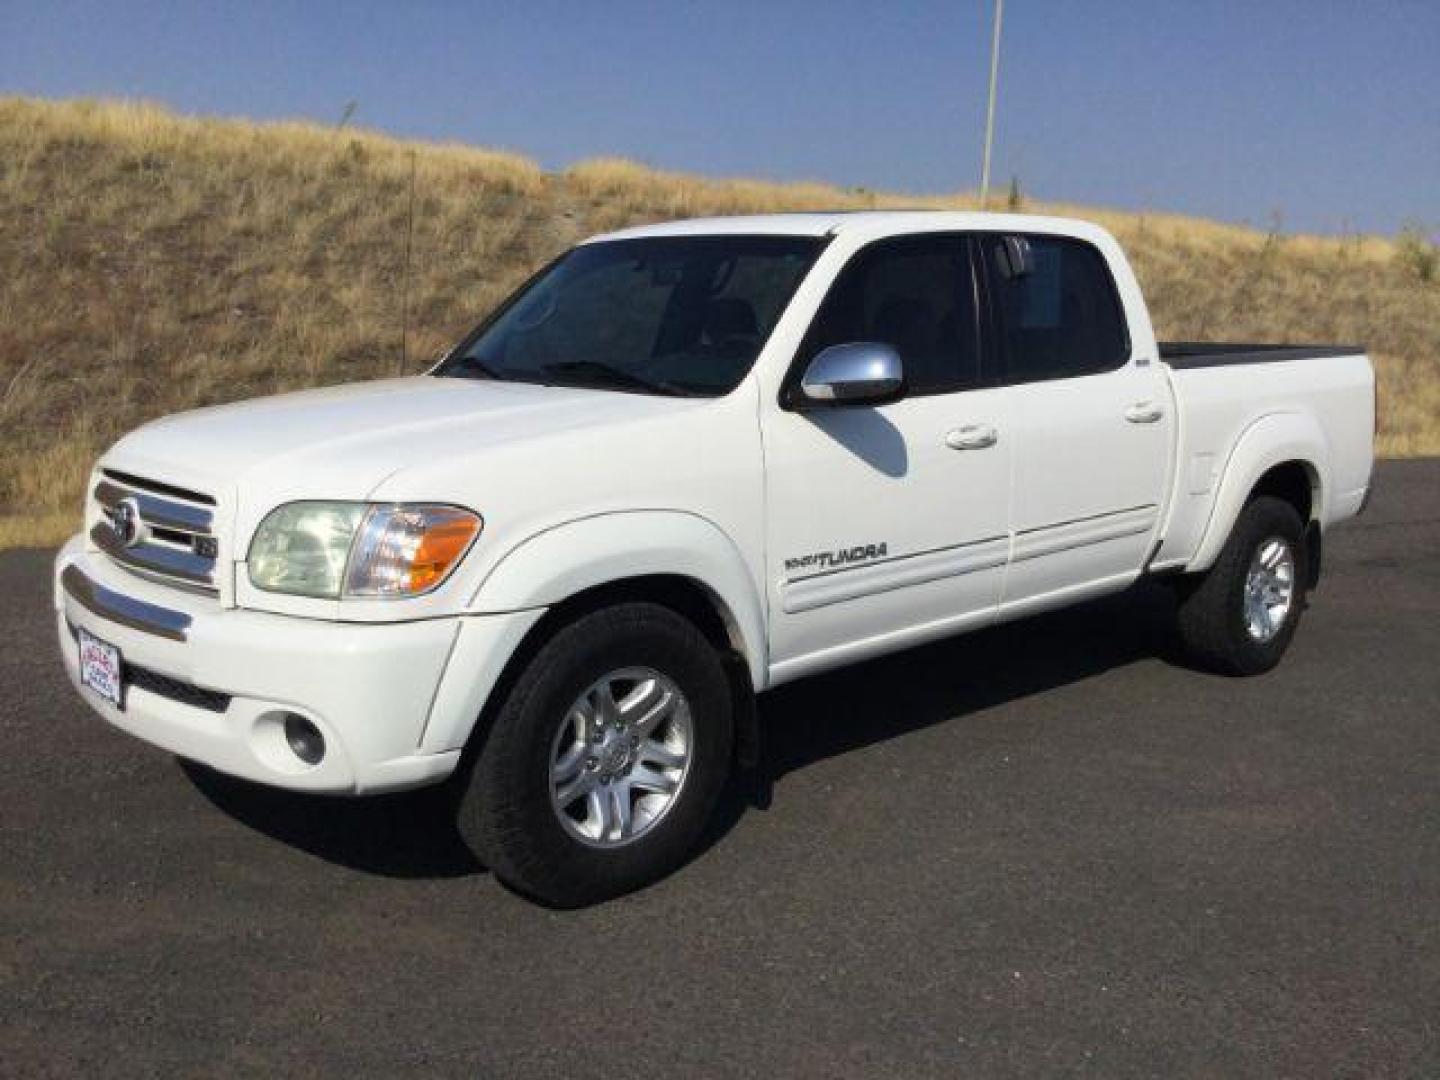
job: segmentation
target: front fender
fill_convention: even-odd
[[[475,613],[507,612],[552,606],[590,588],[632,578],[657,575],[686,577],[703,587],[715,601],[738,649],[744,655],[755,689],[762,689],[767,682],[768,658],[763,604],[743,555],[728,535],[708,519],[683,511],[630,511],[603,514],[574,521],[543,531],[512,549],[483,579],[468,608]]]
[[[1314,490],[1313,518],[1321,523],[1327,519],[1325,501],[1330,495],[1329,443],[1314,416],[1302,413],[1275,413],[1258,418],[1238,438],[1228,458],[1210,517],[1195,555],[1185,567],[1186,571],[1204,571],[1214,564],[1254,486],[1266,472],[1278,465],[1299,461],[1311,471]]]

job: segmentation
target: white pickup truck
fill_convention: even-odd
[[[424,376],[302,392],[163,418],[119,440],[94,469],[83,530],[58,553],[54,596],[65,667],[87,702],[109,723],[183,757],[253,781],[310,792],[363,794],[449,781],[461,833],[504,882],[555,906],[589,903],[651,882],[687,857],[735,764],[756,755],[754,694],[790,680],[931,640],[1122,590],[1145,574],[1176,584],[1180,635],[1199,663],[1234,674],[1259,674],[1280,660],[1318,576],[1324,531],[1361,510],[1370,486],[1375,401],[1372,367],[1360,348],[1158,344],[1135,277],[1115,239],[1093,224],[1039,216],[866,211],[697,220],[630,229],[584,242],[541,271]]]

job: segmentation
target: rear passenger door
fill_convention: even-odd
[[[1075,238],[1041,235],[1004,237],[992,235],[981,240],[995,336],[1008,390],[1014,473],[1011,561],[1003,591],[1002,610],[1008,614],[1122,586],[1138,574],[1155,538],[1169,465],[1173,423],[1163,371],[1150,357],[1133,357],[1124,310],[1104,255],[1090,243]]]

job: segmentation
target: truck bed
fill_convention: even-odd
[[[1158,343],[1161,359],[1175,369],[1188,369],[1217,366],[1291,361],[1307,359],[1359,355],[1365,352],[1364,346],[1355,345],[1307,344],[1288,344],[1164,341]]]
[[[1374,385],[1371,365],[1362,347],[1331,345],[1268,345],[1229,343],[1165,343],[1159,347],[1172,387],[1181,435],[1177,449],[1171,511],[1151,569],[1191,568],[1198,556],[1205,566],[1223,532],[1211,530],[1212,518],[1229,522],[1249,489],[1248,475],[1238,484],[1224,485],[1236,461],[1263,457],[1279,444],[1282,458],[1302,444],[1311,446],[1312,483],[1325,493],[1316,515],[1322,528],[1355,513],[1366,493],[1373,455]]]

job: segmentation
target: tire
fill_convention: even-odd
[[[1271,496],[1253,498],[1242,510],[1213,568],[1181,582],[1177,629],[1187,654],[1198,666],[1225,674],[1247,676],[1265,673],[1277,665],[1292,640],[1305,605],[1308,576],[1308,554],[1303,525],[1293,505]],[[1275,615],[1279,606],[1264,605],[1269,614],[1252,621],[1252,611],[1246,611],[1252,572],[1263,552],[1283,570],[1285,555],[1277,556],[1277,541],[1288,555],[1289,601],[1280,618]],[[1272,576],[1269,582],[1278,589],[1277,579]]]
[[[692,852],[717,803],[729,773],[734,735],[730,686],[717,652],[693,624],[667,607],[647,603],[624,603],[587,614],[558,630],[530,659],[502,702],[466,779],[457,814],[459,831],[481,861],[512,889],[555,907],[579,907],[632,891],[671,873]],[[555,804],[574,789],[584,792],[562,809]],[[669,711],[653,730],[644,723],[668,706]],[[665,784],[676,785],[668,797],[660,789]]]

